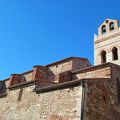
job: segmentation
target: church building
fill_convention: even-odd
[[[0,81],[0,120],[120,120],[120,59],[120,30],[118,20],[106,19],[100,26],[98,29],[98,35],[94,34],[94,65],[92,65],[87,58],[74,57],[70,57],[44,66],[39,65],[33,66],[32,70],[19,74],[12,74],[9,78]]]
[[[96,65],[108,62],[114,63],[120,65],[120,31],[119,24],[117,20],[106,19],[103,23],[98,29],[98,35],[94,35],[94,64]]]

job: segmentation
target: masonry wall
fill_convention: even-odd
[[[25,77],[26,81],[30,81],[33,80],[33,71],[31,71],[22,75]]]
[[[56,82],[56,84],[59,80],[59,74],[63,72],[71,70],[72,68],[73,61],[71,60],[64,63],[61,63],[57,65],[47,66],[49,67],[48,74],[48,79]]]
[[[111,71],[110,67],[104,67],[100,68],[96,68],[92,69],[94,68],[90,69],[92,68],[84,70],[82,72],[82,70],[76,73],[74,73],[73,78],[74,79],[81,79],[94,78],[92,79],[97,78],[111,78]]]
[[[23,75],[25,78],[27,83],[27,81],[32,81],[33,79],[33,70],[30,71],[22,74],[20,75]],[[5,80],[6,87],[9,87],[10,85],[10,78],[6,79],[8,80]]]
[[[76,59],[75,58],[69,61],[67,61],[63,63],[55,64],[57,65],[47,66],[49,67],[48,78],[50,80],[52,80],[56,82],[56,84],[59,80],[59,74],[63,72],[73,70],[80,69],[91,66],[92,65],[88,62],[90,61],[87,61]]]
[[[30,86],[32,87],[28,87],[15,90],[11,91],[7,91],[7,96],[4,98],[0,98],[0,120],[80,120],[81,110],[82,91],[82,87],[81,86],[70,88],[63,89],[61,90],[51,91],[44,93],[37,94],[34,92],[32,92],[34,87],[35,86]]]
[[[120,91],[118,91],[118,87],[117,83],[115,79],[107,80],[98,80],[100,79],[96,80],[86,81],[86,85],[85,83],[86,88],[85,101],[85,105],[84,109],[85,111],[84,116],[85,120],[119,120],[120,118],[120,103],[119,98],[120,100],[119,93]]]
[[[52,64],[50,64],[46,66],[40,66],[42,67],[40,68],[45,67],[46,70],[47,68],[46,72],[46,76],[45,74],[47,80],[52,82],[59,83],[59,77],[60,73],[62,73],[68,71],[79,69],[85,68],[86,67],[91,66],[91,65],[87,59],[75,58],[70,58],[64,61],[57,62]],[[34,76],[35,71],[35,67],[34,65],[33,70],[25,72],[26,73],[19,74],[22,75],[24,77],[26,82],[30,81],[34,81],[35,77]],[[12,77],[9,78],[5,81],[6,85],[6,87],[9,87],[10,85],[10,78]],[[36,73],[39,74],[40,74],[40,72]],[[38,67],[39,70],[39,66],[35,66]]]
[[[114,65],[113,64],[111,68],[112,74],[112,78],[116,79],[120,79],[120,66]]]
[[[72,70],[82,69],[88,67],[92,65],[88,62],[90,61],[86,61],[82,60],[81,61],[77,59],[74,59],[72,66]]]
[[[50,72],[54,73],[55,76],[60,73],[66,71],[71,70],[70,73],[72,77],[73,78],[68,81],[67,82],[63,80],[62,83],[52,83],[48,84],[46,80],[42,83],[45,85],[42,86],[38,84],[36,84],[36,89],[39,93],[39,90],[41,93],[36,94],[33,90],[35,87],[34,85],[28,87],[20,88],[18,87],[23,87],[22,85],[29,84],[31,85],[31,82],[27,82],[33,80],[34,81],[32,78],[34,78],[32,73],[34,73],[33,71],[27,72],[23,74],[26,79],[27,83],[23,84],[17,83],[21,86],[11,86],[11,90],[10,92],[7,88],[7,96],[0,97],[0,110],[0,119],[3,120],[82,120],[81,118],[83,115],[84,120],[119,120],[120,116],[120,73],[119,75],[120,68],[119,66],[109,63],[104,64],[96,66],[84,68],[85,66],[84,64],[82,69],[77,68],[78,63],[74,64],[70,62],[66,62],[66,64],[54,65],[51,67],[49,67]],[[6,81],[7,86],[9,86],[9,81],[10,80]],[[75,67],[79,70],[73,70],[74,66]],[[51,86],[56,89],[51,90]],[[82,89],[81,84],[82,82],[83,87]],[[35,84],[35,82],[32,82],[32,84]],[[70,86],[66,87],[66,84]],[[48,79],[49,77],[50,73],[49,75],[48,73]],[[53,81],[56,79],[52,79]],[[43,83],[46,82],[47,84]],[[15,89],[16,87],[16,90],[12,90]],[[76,87],[73,86],[78,86]],[[47,88],[46,90],[44,89]]]

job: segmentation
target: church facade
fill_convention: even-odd
[[[98,28],[98,35],[94,35],[94,61],[95,65],[93,67],[90,63],[87,58],[72,57],[68,58],[43,66],[38,65],[34,66],[32,70],[19,74],[13,74],[8,78],[4,80],[0,81],[0,119],[3,120],[119,120],[120,118],[120,57],[119,49],[120,35],[118,21],[116,20],[106,19],[104,23]]]
[[[100,26],[98,29],[98,35],[94,35],[94,64],[96,65],[101,64],[106,62],[110,62],[120,65],[120,31],[119,24],[117,20],[106,19]]]

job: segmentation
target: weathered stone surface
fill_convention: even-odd
[[[50,92],[38,94],[32,92],[32,86],[28,88],[26,88],[20,89],[8,92],[8,94],[6,98],[4,98],[0,99],[0,108],[2,108],[0,111],[0,119],[3,120],[57,120],[79,120],[81,112],[80,110],[81,106],[82,92],[82,88],[81,86],[77,87],[72,88],[74,89],[67,88],[69,89],[58,90]]]
[[[110,67],[105,67],[107,68],[95,69],[88,71],[82,72],[75,75],[75,79],[81,79],[94,78],[111,78],[111,71]]]
[[[35,66],[33,70],[17,75],[13,76],[5,81],[6,85],[5,87],[0,86],[1,93],[5,91],[6,93],[3,98],[1,94],[0,101],[0,120],[84,120],[119,120],[120,116],[120,108],[119,104],[120,100],[120,66],[114,64],[108,63],[96,66],[90,66],[89,62],[83,59],[79,59],[77,58],[73,59],[69,59],[65,60],[54,63],[47,66]],[[12,85],[10,90],[9,85]],[[21,78],[25,78],[25,81]],[[7,90],[6,88],[7,85]]]
[[[85,106],[84,110],[85,112],[84,114],[85,120],[119,120],[120,118],[120,108],[119,104],[120,104],[118,100],[117,87],[116,81],[115,79],[107,80],[101,80],[97,79],[99,80],[90,81],[86,81],[86,85]]]
[[[50,66],[48,66],[49,68],[48,78],[49,80],[53,80],[54,82],[59,83],[59,74],[64,72],[72,70],[81,69],[92,65],[89,63],[89,61],[77,58],[73,58],[68,61],[54,65]]]

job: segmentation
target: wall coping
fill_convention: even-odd
[[[21,88],[27,87],[31,86],[35,84],[35,81],[33,80],[25,82],[24,82],[16,84],[17,85],[10,86],[6,89],[12,90],[15,90]]]
[[[120,69],[120,66],[113,63],[107,62],[108,63],[99,64],[101,65],[92,66],[80,69],[71,71],[72,74],[76,74],[81,73],[92,71],[94,70],[103,68],[108,67],[114,67],[112,66],[119,67]]]
[[[48,64],[49,65],[45,65],[45,67],[49,67],[52,66],[66,62],[71,60],[76,59],[83,61],[86,61],[90,63],[88,59],[87,58],[73,57],[69,57],[64,59]],[[32,70],[28,70],[30,71],[27,71],[19,74],[22,75],[28,74],[34,71]],[[11,78],[9,77],[3,80],[0,81],[7,81]],[[34,67],[34,66],[33,65],[33,67]]]
[[[35,92],[38,94],[39,93],[48,92],[56,90],[60,89],[59,90],[67,88],[71,88],[77,86],[79,86],[81,84],[82,80],[76,80],[72,81],[66,82],[63,83],[50,85],[42,87],[36,88],[32,91]]]
[[[49,64],[45,66],[49,67],[52,66],[66,62],[72,60],[77,59],[83,61],[88,61],[89,62],[87,58],[74,57],[70,57],[63,59]]]
[[[36,92],[37,94],[47,92],[58,90],[62,90],[63,89],[76,87],[82,84],[84,84],[84,82],[89,81],[93,80],[91,81],[101,80],[111,80],[111,78],[85,78],[87,79],[83,79],[75,80],[71,81],[58,84],[55,84],[46,86],[33,89],[33,92]]]

